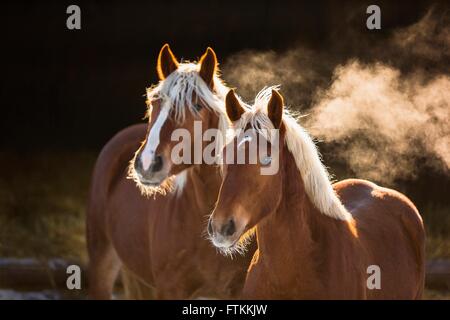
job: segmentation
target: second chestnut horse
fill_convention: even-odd
[[[303,128],[289,115],[283,112],[283,99],[277,91],[270,88],[259,93],[252,110],[244,110],[232,91],[226,97],[227,114],[237,129],[247,130],[245,135],[236,135],[234,141],[228,144],[223,151],[226,160],[223,168],[224,178],[216,207],[210,219],[208,229],[213,244],[227,253],[243,241],[241,237],[256,226],[257,248],[247,276],[242,297],[253,299],[420,299],[424,286],[424,253],[425,235],[422,220],[413,203],[401,193],[364,180],[352,179],[341,181],[332,185],[319,157],[315,144]],[[252,141],[252,135],[270,145],[275,144],[280,147],[268,157],[258,157],[256,162],[237,163],[236,159],[226,159],[229,154],[236,156],[240,148],[246,148]],[[270,175],[261,175],[261,169],[274,164],[279,171]],[[247,160],[252,157],[248,151],[245,155]],[[274,130],[280,134],[266,134]]]

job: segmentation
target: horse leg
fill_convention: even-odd
[[[115,281],[121,268],[121,262],[112,244],[102,229],[103,228],[96,228],[93,230],[94,225],[95,225],[88,215],[87,234],[87,239],[89,259],[89,264],[88,275],[89,285],[88,296],[92,299],[111,299]]]
[[[100,246],[94,246],[89,252],[90,259],[88,272],[89,286],[89,297],[93,299],[111,299],[115,281],[121,268],[121,262],[114,249],[110,243],[106,243]]]
[[[115,281],[121,268],[121,262],[111,246],[110,249],[97,253],[95,258],[91,258],[89,269],[89,292],[88,294],[91,299],[103,299],[101,300],[111,299]]]
[[[137,276],[123,265],[121,272],[122,285],[124,290],[124,299],[129,300],[152,300],[156,298],[155,292],[155,288]]]

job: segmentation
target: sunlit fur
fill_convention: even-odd
[[[204,235],[205,240],[209,241],[216,251],[223,255],[232,259],[238,255],[244,256],[247,252],[248,247],[254,239],[256,232],[256,226],[248,230],[243,234],[239,238],[238,242],[231,247],[217,247],[213,245],[213,240],[212,236],[206,231],[207,227],[206,226],[210,218],[209,213],[205,218],[205,226],[203,235]]]
[[[317,149],[314,142],[305,130],[288,111],[284,107],[283,122],[286,129],[285,142],[287,146],[294,158],[303,180],[306,192],[311,201],[320,212],[335,219],[346,220],[351,220],[352,216],[344,207],[334,191],[327,171],[322,163]],[[241,119],[234,123],[235,129],[244,129],[249,125],[266,139],[270,141],[270,130],[275,129],[267,114],[267,107],[273,89],[278,89],[278,86],[265,88],[259,92],[255,99],[253,107],[242,115]]]
[[[182,194],[188,179],[187,172],[188,171],[184,170],[175,177],[174,182],[174,187],[176,194],[178,197]]]
[[[199,74],[200,65],[193,63],[180,63],[177,70],[171,73],[168,77],[160,81],[157,85],[147,89],[147,101],[148,109],[147,116],[150,117],[151,111],[151,102],[160,98],[163,102],[161,105],[169,101],[171,105],[171,110],[170,117],[180,125],[184,122],[187,111],[197,115],[197,111],[195,107],[196,101],[201,102],[210,111],[216,113],[219,117],[219,130],[225,138],[228,126],[228,122],[225,110],[224,100],[229,89],[225,85],[218,75],[214,75],[214,87],[213,91],[204,81]],[[144,196],[152,196],[159,193],[163,195],[174,190],[173,181],[174,177],[167,178],[161,185],[156,187],[143,185],[138,178],[134,168],[134,162],[137,154],[139,149],[131,161],[128,170],[128,178],[135,181]],[[216,139],[216,150],[222,150],[224,139]]]
[[[223,255],[232,258],[237,255],[245,255],[247,251],[247,246],[251,243],[252,239],[255,234],[255,228],[253,228],[248,231],[242,235],[237,243],[231,247],[226,247],[217,248],[217,251],[221,253]],[[212,238],[208,240],[212,241]]]
[[[174,182],[175,176],[167,177],[159,186],[153,187],[155,186],[148,186],[141,183],[136,172],[134,168],[134,163],[137,152],[135,155],[130,161],[128,168],[128,173],[127,178],[133,180],[136,184],[140,191],[143,196],[149,197],[153,197],[157,194],[165,195],[170,192],[174,191],[175,187],[174,186]]]

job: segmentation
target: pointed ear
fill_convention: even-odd
[[[173,54],[168,44],[165,44],[161,49],[158,57],[157,64],[157,70],[158,76],[160,80],[164,80],[166,78],[174,71],[178,68],[178,62],[176,58]]]
[[[282,120],[283,110],[283,104],[284,106],[283,97],[276,90],[272,90],[272,94],[270,100],[268,104],[268,116],[271,121],[276,129],[280,128]]]
[[[213,78],[217,68],[217,58],[215,52],[209,47],[208,47],[205,53],[201,58],[199,62],[200,66],[200,70],[199,73],[201,77],[210,88],[213,88],[214,83],[213,82]]]
[[[225,105],[226,103],[226,109],[227,115],[231,122],[234,122],[240,119],[242,115],[245,111],[236,97],[236,96],[233,89],[231,89],[226,96]]]

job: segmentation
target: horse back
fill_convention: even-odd
[[[367,265],[378,265],[381,270],[381,290],[369,290],[368,295],[374,298],[383,298],[383,292],[390,292],[395,294],[389,298],[419,298],[423,290],[425,261],[425,233],[422,218],[413,203],[404,195],[394,190],[381,187],[371,182],[357,179],[348,179],[335,184],[334,187],[343,204],[353,215],[357,232],[357,241],[363,246],[366,253],[365,261]],[[400,282],[404,286],[396,286]]]
[[[109,192],[113,189],[116,184],[126,171],[130,161],[141,142],[145,138],[146,128],[146,124],[138,124],[127,127],[119,132],[104,146],[99,155],[95,164],[92,176],[88,201],[88,210],[87,214],[98,214],[104,212],[103,208],[106,204]],[[104,219],[105,217],[96,216],[97,219]]]

